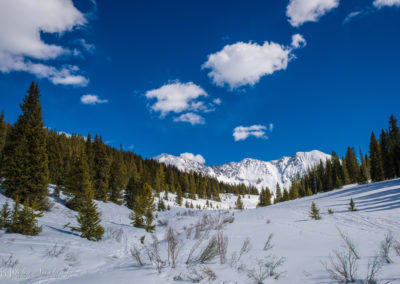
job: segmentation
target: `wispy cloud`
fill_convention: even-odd
[[[378,8],[389,7],[400,7],[400,0],[375,0],[373,3],[374,6]]]
[[[100,99],[97,95],[87,94],[88,95],[83,95],[80,99],[82,103],[88,105],[92,105],[108,103],[108,100],[106,99]]]
[[[199,154],[196,155],[192,153],[182,153],[181,155],[180,153],[180,157],[188,160],[192,160],[197,162],[201,164],[205,164],[205,160],[203,156]]]
[[[200,124],[205,124],[205,118],[195,113],[189,112],[190,113],[186,113],[174,118],[173,120],[176,122],[187,122],[193,125]]]
[[[267,126],[261,125],[254,125],[246,127],[247,126],[239,126],[235,128],[233,132],[233,136],[235,141],[245,140],[251,136],[258,138],[265,139],[269,139],[266,135],[267,130],[272,131],[273,129],[273,125],[272,122],[269,126],[269,130]]]

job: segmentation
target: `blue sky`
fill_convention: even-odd
[[[19,105],[31,81],[38,80],[41,91],[45,125],[69,133],[98,133],[112,146],[122,145],[145,157],[152,157],[163,152],[178,155],[185,152],[203,155],[208,165],[240,160],[246,157],[269,160],[297,152],[317,149],[330,153],[333,149],[343,156],[348,145],[367,149],[371,129],[377,131],[386,126],[390,114],[400,115],[400,0],[330,0],[250,1],[185,1],[1,0],[0,8],[0,109],[4,109],[7,121],[14,122],[20,112]]]

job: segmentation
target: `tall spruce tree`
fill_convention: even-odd
[[[36,199],[42,209],[45,205],[45,199],[48,193],[47,187],[49,178],[48,163],[48,159],[46,149],[46,130],[43,123],[42,112],[40,101],[40,92],[37,84],[32,83],[21,105],[22,114],[18,118],[16,122],[9,132],[6,145],[3,156],[3,165],[5,181],[2,186],[6,189],[6,195],[15,199],[19,198],[24,204],[27,199],[29,203]]]
[[[236,203],[236,209],[243,210],[244,208],[244,207],[243,203],[241,199],[241,195],[239,193],[238,196]]]
[[[3,151],[5,145],[7,134],[7,124],[4,120],[4,111],[2,111],[0,115],[0,175],[1,177],[2,162],[1,164]]]
[[[389,135],[390,149],[391,149],[390,153],[392,157],[395,168],[395,173],[396,177],[400,177],[400,131],[398,126],[397,125],[397,119],[393,116],[395,115],[391,115],[389,122]]]
[[[391,179],[395,177],[395,170],[394,161],[391,155],[390,154],[390,145],[389,141],[388,136],[384,130],[382,129],[379,139],[379,146],[381,154],[383,170],[384,172],[385,179]]]
[[[348,147],[345,158],[347,170],[349,177],[351,183],[356,183],[358,180],[360,169],[354,150],[350,147]]]
[[[382,159],[378,142],[375,137],[374,132],[372,132],[371,135],[369,147],[370,158],[371,162],[371,171],[370,169],[371,178],[373,182],[381,181],[384,179],[384,175],[382,163]]]
[[[282,193],[279,183],[277,183],[276,186],[276,196],[274,200],[274,203],[277,203],[282,201]]]
[[[109,182],[110,162],[107,154],[105,145],[102,140],[102,138],[96,135],[93,146],[94,154],[94,175],[93,182],[95,198],[96,199],[107,202],[109,198]]]
[[[111,168],[111,172],[109,184],[110,190],[111,192],[110,197],[110,201],[120,205],[123,203],[123,197],[122,192],[125,188],[127,184],[126,178],[127,176],[127,169],[124,162],[123,157],[123,149],[121,144],[120,150],[114,159]]]

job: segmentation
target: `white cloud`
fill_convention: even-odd
[[[268,139],[266,135],[267,127],[263,125],[254,125],[247,127],[243,126],[239,126],[234,129],[233,134],[234,140],[237,141],[244,140],[251,136],[253,136],[257,138]]]
[[[6,73],[17,71],[28,72],[35,75],[40,78],[47,78],[55,84],[74,85],[87,85],[88,79],[81,75],[78,75],[79,68],[75,66],[70,66],[58,68],[38,62],[53,59],[66,55],[72,55],[76,52],[59,45],[45,43],[41,37],[41,33],[54,33],[59,35],[65,32],[71,31],[76,27],[85,25],[87,21],[84,15],[74,7],[72,0],[0,0],[0,72]]]
[[[175,117],[174,120],[176,122],[187,122],[193,125],[200,124],[205,124],[205,121],[203,117],[197,114],[191,112],[180,115],[179,117]]]
[[[173,81],[157,89],[151,90],[146,92],[145,96],[149,99],[156,99],[156,101],[151,107],[151,109],[157,112],[160,112],[162,118],[166,115],[171,112],[180,113],[188,110],[195,111],[203,109],[205,107],[203,102],[197,99],[201,97],[208,97],[207,93],[200,87],[191,82],[185,83],[181,83],[178,81]]]
[[[346,17],[343,22],[343,24],[345,24],[354,18],[359,16],[363,14],[363,11],[356,11],[349,13]]]
[[[97,95],[86,94],[88,95],[83,95],[80,99],[83,104],[87,104],[92,105],[99,104],[108,103],[108,100],[104,99],[105,100],[100,99]]]
[[[203,156],[199,154],[195,155],[191,153],[184,153],[180,154],[180,157],[186,159],[195,161],[201,164],[205,164],[205,160]]]
[[[89,43],[84,39],[79,39],[75,41],[80,44],[86,51],[90,53],[94,53],[94,52],[96,48],[97,47],[93,44]]]
[[[255,85],[263,76],[272,74],[276,71],[286,69],[289,61],[295,56],[291,52],[296,48],[305,45],[305,39],[300,35],[294,35],[292,46],[286,46],[271,42],[266,42],[262,45],[251,42],[247,43],[243,42],[239,42],[231,45],[227,45],[219,52],[209,55],[207,61],[202,66],[203,69],[211,69],[208,75],[218,87],[227,84],[232,89],[247,85]]]
[[[295,27],[299,27],[306,22],[316,22],[324,15],[331,10],[339,6],[339,0],[291,0],[287,7],[286,14],[289,19],[290,24]]]
[[[269,131],[271,131],[272,132],[274,128],[274,124],[272,123],[270,123],[269,126]]]
[[[400,0],[375,0],[373,3],[374,6],[378,8],[382,8],[386,6],[387,7],[400,7]]]
[[[292,36],[292,41],[291,46],[294,48],[298,48],[305,47],[306,45],[306,41],[302,35],[300,34],[296,34]]]
[[[213,100],[213,103],[216,105],[220,105],[221,103],[221,99],[219,98],[217,98]]]

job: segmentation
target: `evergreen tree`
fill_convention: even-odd
[[[236,203],[236,209],[242,210],[243,208],[244,210],[243,202],[242,202],[240,194],[239,193]]]
[[[85,192],[83,200],[78,210],[78,215],[76,218],[80,226],[78,227],[73,227],[72,230],[75,231],[80,232],[82,238],[85,238],[91,241],[98,241],[102,239],[104,232],[104,228],[100,225],[101,220],[99,212],[97,210],[97,206],[93,200],[94,195],[91,189],[89,192]]]
[[[374,133],[372,131],[370,141],[369,148],[371,163],[371,170],[370,172],[372,181],[374,182],[381,181],[384,179],[384,174],[383,170],[382,161],[380,150],[378,142],[375,137]]]
[[[141,195],[137,196],[137,200],[133,209],[135,213],[131,217],[134,226],[140,228],[145,228],[147,232],[152,232],[156,226],[152,224],[154,219],[153,212],[155,210],[154,199],[151,187],[148,183],[144,183]],[[145,219],[142,218],[145,217]]]
[[[140,193],[143,186],[141,183],[139,175],[135,164],[132,165],[131,174],[127,186],[125,190],[125,198],[126,206],[131,209],[133,210],[134,206],[135,206],[136,200]]]
[[[0,212],[0,229],[7,228],[8,228],[11,223],[11,219],[10,221],[11,215],[11,210],[9,209],[9,205],[7,201],[3,206]]]
[[[361,163],[360,168],[359,175],[357,180],[358,184],[366,184],[370,178],[369,170],[368,165],[368,156],[367,159],[365,159],[362,153],[361,148],[360,150]]]
[[[285,187],[283,193],[282,201],[288,201],[289,199],[289,193]]]
[[[342,180],[344,185],[349,184],[350,182],[349,174],[347,168],[346,162],[344,158],[342,156],[341,162],[342,160]]]
[[[349,211],[357,211],[356,207],[355,209],[355,204],[352,198],[350,199],[349,208],[348,207]]]
[[[312,202],[310,213],[309,217],[315,220],[320,220],[321,218],[319,212],[319,210],[314,202]]]
[[[398,178],[400,175],[400,131],[398,126],[397,125],[397,119],[393,116],[395,115],[391,115],[389,122],[389,133],[390,149],[390,153],[392,157],[395,169],[395,174]]]
[[[159,196],[159,194],[161,191],[165,189],[165,177],[164,168],[162,163],[160,163],[158,170],[157,170],[154,184],[154,188],[157,193],[157,196]]]
[[[289,199],[292,200],[297,199],[299,196],[298,187],[295,181],[293,181],[291,186],[290,188],[289,195]]]
[[[37,200],[41,208],[44,208],[46,198],[48,193],[47,190],[49,176],[48,165],[48,159],[46,149],[46,130],[43,123],[39,89],[37,84],[32,83],[24,99],[24,103],[21,106],[22,114],[18,117],[17,121],[11,129],[8,136],[6,145],[3,154],[3,167],[5,180],[2,186],[6,189],[6,195],[15,199],[18,198],[23,202],[27,201]]]
[[[123,149],[121,144],[120,150],[113,162],[111,168],[111,173],[110,178],[109,185],[111,192],[110,197],[110,201],[120,205],[124,202],[122,202],[123,197],[122,192],[125,189],[126,185],[127,169],[124,162],[123,157]]]
[[[24,200],[24,204],[21,210],[19,200],[18,197],[15,201],[14,209],[12,215],[11,222],[7,228],[7,233],[19,233],[19,234],[35,236],[39,234],[43,228],[37,225],[37,217],[41,217],[43,216],[42,212],[36,213],[33,208],[30,207],[28,200]],[[33,207],[37,207],[39,205],[35,202],[31,202]]]
[[[96,135],[93,146],[94,154],[94,176],[93,183],[94,187],[95,199],[107,202],[108,201],[109,185],[109,181],[110,163],[107,155],[106,148],[101,138]]]
[[[182,190],[180,184],[178,184],[176,188],[176,198],[175,202],[180,206],[182,205],[182,194],[183,196]]]
[[[354,150],[352,148],[348,147],[346,154],[345,160],[346,162],[347,171],[349,175],[350,182],[352,183],[356,183],[358,179],[359,175],[360,169]]]
[[[92,186],[90,181],[89,170],[88,166],[85,152],[82,150],[77,150],[73,155],[71,162],[71,166],[69,174],[65,182],[65,194],[69,196],[69,197],[66,203],[67,207],[77,211],[83,205],[83,201],[85,197],[85,194],[89,194],[93,191]]]
[[[272,196],[270,191],[268,187],[266,189],[262,189],[259,196],[259,202],[258,206],[262,207],[271,205],[271,198]]]
[[[2,162],[1,164],[3,151],[5,145],[7,134],[7,124],[4,120],[4,111],[2,111],[0,115],[0,175],[1,177]]]
[[[279,183],[277,183],[276,186],[276,196],[274,202],[275,203],[281,202],[283,197],[282,198],[282,193]]]
[[[390,145],[389,141],[388,136],[384,130],[382,129],[379,139],[379,146],[381,154],[382,162],[383,169],[385,178],[387,179],[391,179],[395,177],[395,170],[394,161],[391,155],[390,154]]]

